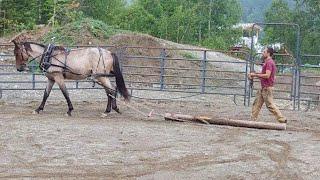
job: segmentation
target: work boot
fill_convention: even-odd
[[[277,119],[278,122],[283,123],[287,123],[287,119],[284,117]]]

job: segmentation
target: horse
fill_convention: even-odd
[[[74,108],[71,102],[65,83],[65,79],[75,80],[79,80],[87,78],[91,78],[105,89],[108,99],[107,107],[104,114],[111,113],[111,108],[117,112],[120,113],[119,109],[116,102],[116,96],[118,91],[124,98],[124,100],[128,102],[130,98],[120,67],[118,58],[116,54],[102,48],[96,47],[69,49],[59,46],[54,46],[53,44],[45,45],[33,42],[24,41],[20,42],[16,39],[13,39],[14,46],[14,52],[17,72],[28,71],[27,63],[31,61],[37,61],[40,67],[47,79],[47,83],[40,106],[35,111],[38,115],[44,108],[46,101],[49,96],[54,84],[57,83],[65,98],[68,106],[67,114],[70,116]],[[114,75],[116,82],[116,88],[112,86],[109,77],[113,77]]]

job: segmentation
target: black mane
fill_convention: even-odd
[[[23,44],[27,50],[32,50],[30,44],[32,44],[40,46],[45,49],[49,46],[42,44],[34,42],[24,42]],[[54,46],[54,50],[60,50],[65,51],[66,48],[62,46]]]
[[[34,44],[42,47],[45,48],[46,46],[42,44],[34,42],[24,42],[23,44],[26,46],[30,46],[30,44]]]
[[[25,45],[26,50],[32,51],[32,49],[30,45],[32,44],[37,45],[41,47],[46,48],[46,46],[42,44],[34,42],[23,42],[24,47]]]

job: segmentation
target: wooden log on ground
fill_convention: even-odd
[[[203,123],[210,124],[223,125],[241,127],[253,128],[262,129],[281,130],[286,130],[286,123],[278,123],[262,122],[252,121],[240,120],[236,120],[224,118],[213,118],[202,116],[194,116],[190,115],[178,114],[166,113],[165,115],[165,119],[168,120],[183,122],[187,121],[192,122]]]

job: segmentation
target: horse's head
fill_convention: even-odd
[[[29,55],[27,51],[26,46],[25,47],[24,43],[19,42],[19,43],[15,41],[11,41],[15,44],[14,51],[14,53],[16,61],[16,65],[17,71],[21,72],[22,71],[26,71],[28,70],[27,63],[28,63]]]
[[[27,65],[28,60],[29,56],[26,48],[24,44],[26,43],[24,43],[28,38],[28,36],[24,33],[20,33],[11,40],[12,44],[13,42],[15,46],[14,49],[14,53],[16,61],[16,65],[17,71],[24,71],[28,70]]]

